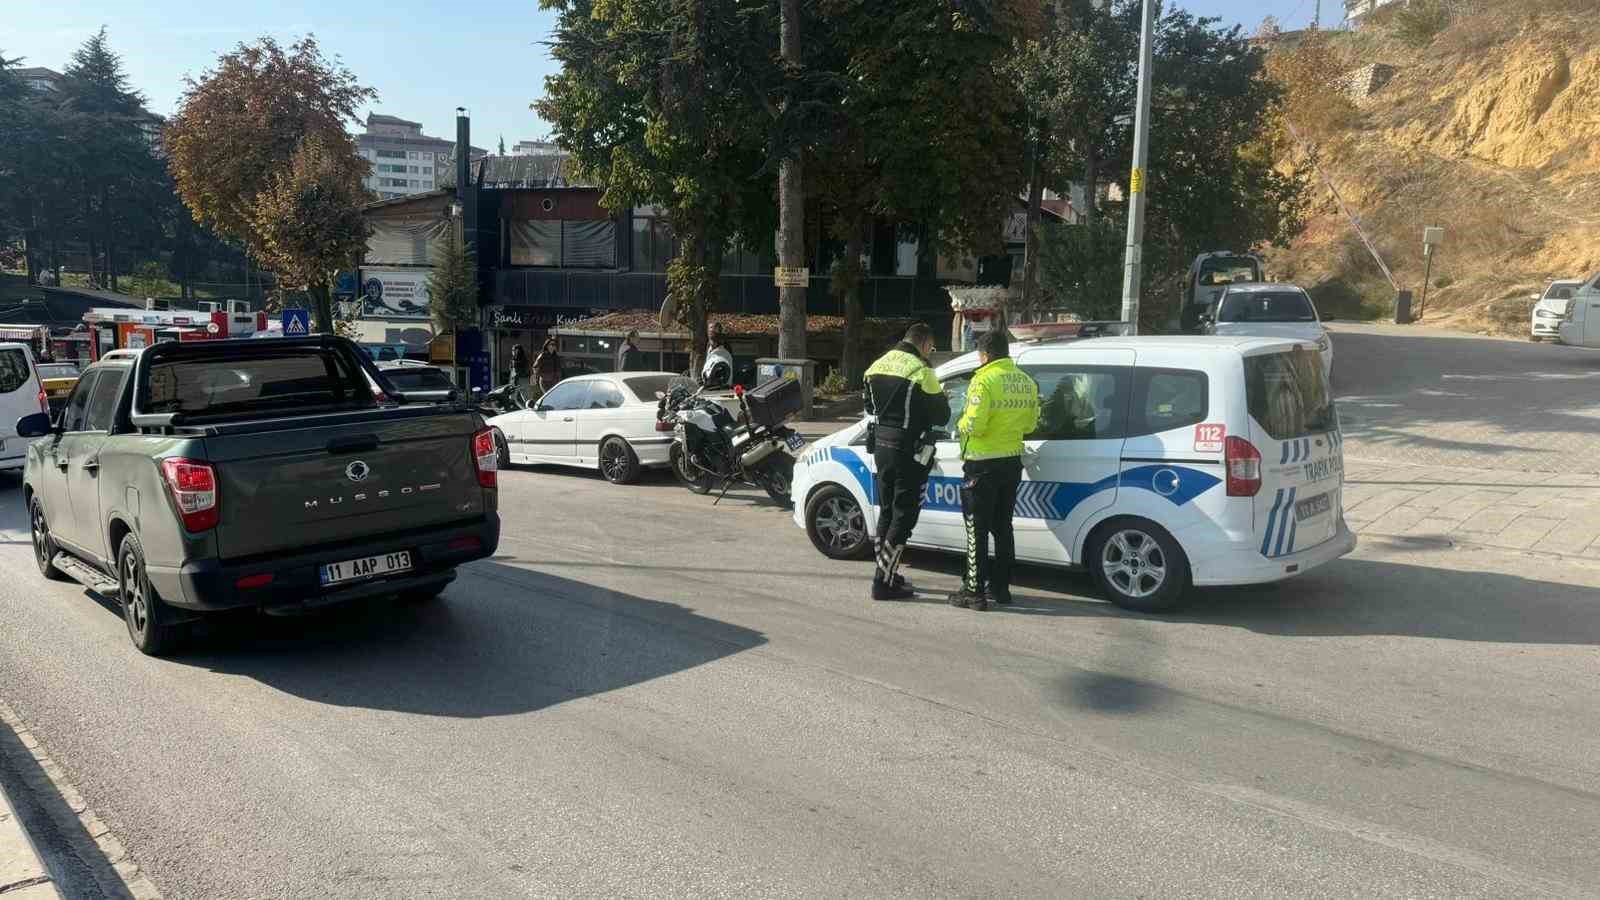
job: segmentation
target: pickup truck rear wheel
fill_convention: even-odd
[[[119,552],[117,569],[120,595],[125,622],[133,643],[142,653],[152,656],[163,656],[175,648],[177,635],[174,625],[169,623],[170,612],[149,581],[141,543],[135,534],[124,536]]]
[[[41,501],[35,496],[30,505],[32,542],[39,571],[44,578],[54,581],[65,581],[68,577],[53,565],[53,560],[58,550],[51,536]]]

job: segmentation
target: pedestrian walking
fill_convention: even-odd
[[[871,365],[865,375],[865,408],[869,417],[868,449],[874,457],[877,473],[879,510],[876,533],[876,564],[870,594],[874,601],[904,600],[914,596],[914,589],[897,571],[904,550],[919,517],[923,494],[933,458],[934,445],[931,432],[950,421],[949,403],[928,359],[934,348],[933,332],[927,324],[917,323],[908,328],[903,339]]]
[[[643,371],[647,368],[643,353],[637,345],[640,333],[636,330],[630,330],[625,339],[624,343],[618,352],[617,371],[626,372]]]
[[[520,342],[513,345],[510,354],[511,378],[514,390],[525,393],[529,384],[529,378],[531,369],[526,348]]]
[[[557,350],[557,339],[552,337],[547,339],[533,365],[534,375],[537,381],[540,397],[561,381],[563,369],[561,359]]]
[[[991,601],[1005,606],[1011,603],[1010,585],[1015,556],[1013,525],[1014,508],[1023,470],[1024,437],[1037,427],[1040,417],[1038,385],[1010,359],[1008,339],[1002,325],[978,337],[979,368],[971,379],[964,411],[956,426],[964,464],[961,497],[967,542],[967,556],[962,587],[949,596],[950,605],[984,611]],[[994,555],[990,559],[989,542],[993,537]]]

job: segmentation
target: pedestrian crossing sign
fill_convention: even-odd
[[[285,337],[303,337],[309,335],[310,323],[309,309],[302,309],[287,308],[282,311],[282,330]]]

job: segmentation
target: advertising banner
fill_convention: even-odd
[[[408,268],[362,268],[362,318],[406,318],[427,319],[429,315],[429,298],[427,280],[432,270],[428,268]]]

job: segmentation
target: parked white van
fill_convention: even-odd
[[[30,346],[23,343],[0,343],[0,471],[21,471],[25,466],[28,447],[34,439],[18,439],[15,428],[17,420],[25,416],[41,412],[49,413],[48,398],[38,374]]]
[[[1311,343],[1272,338],[1206,336],[1198,337],[1102,337],[1067,343],[1012,343],[1012,357],[1040,385],[1041,425],[1026,441],[1031,453],[1014,511],[1018,562],[1086,567],[1113,604],[1156,613],[1177,607],[1190,587],[1273,582],[1301,574],[1352,552],[1356,542],[1342,515],[1343,455],[1338,418],[1318,349]],[[795,520],[821,552],[835,559],[870,556],[878,511],[873,457],[865,451],[865,423],[854,424],[818,442],[798,462],[794,476]],[[961,511],[962,464],[955,440],[941,440],[911,544],[964,554],[965,534]],[[974,353],[938,367],[955,418],[965,404],[967,384],[979,364]]]
[[[1566,313],[1559,326],[1559,341],[1567,345],[1595,348],[1600,348],[1600,273],[1596,273],[1584,282],[1574,294],[1567,306]]]

